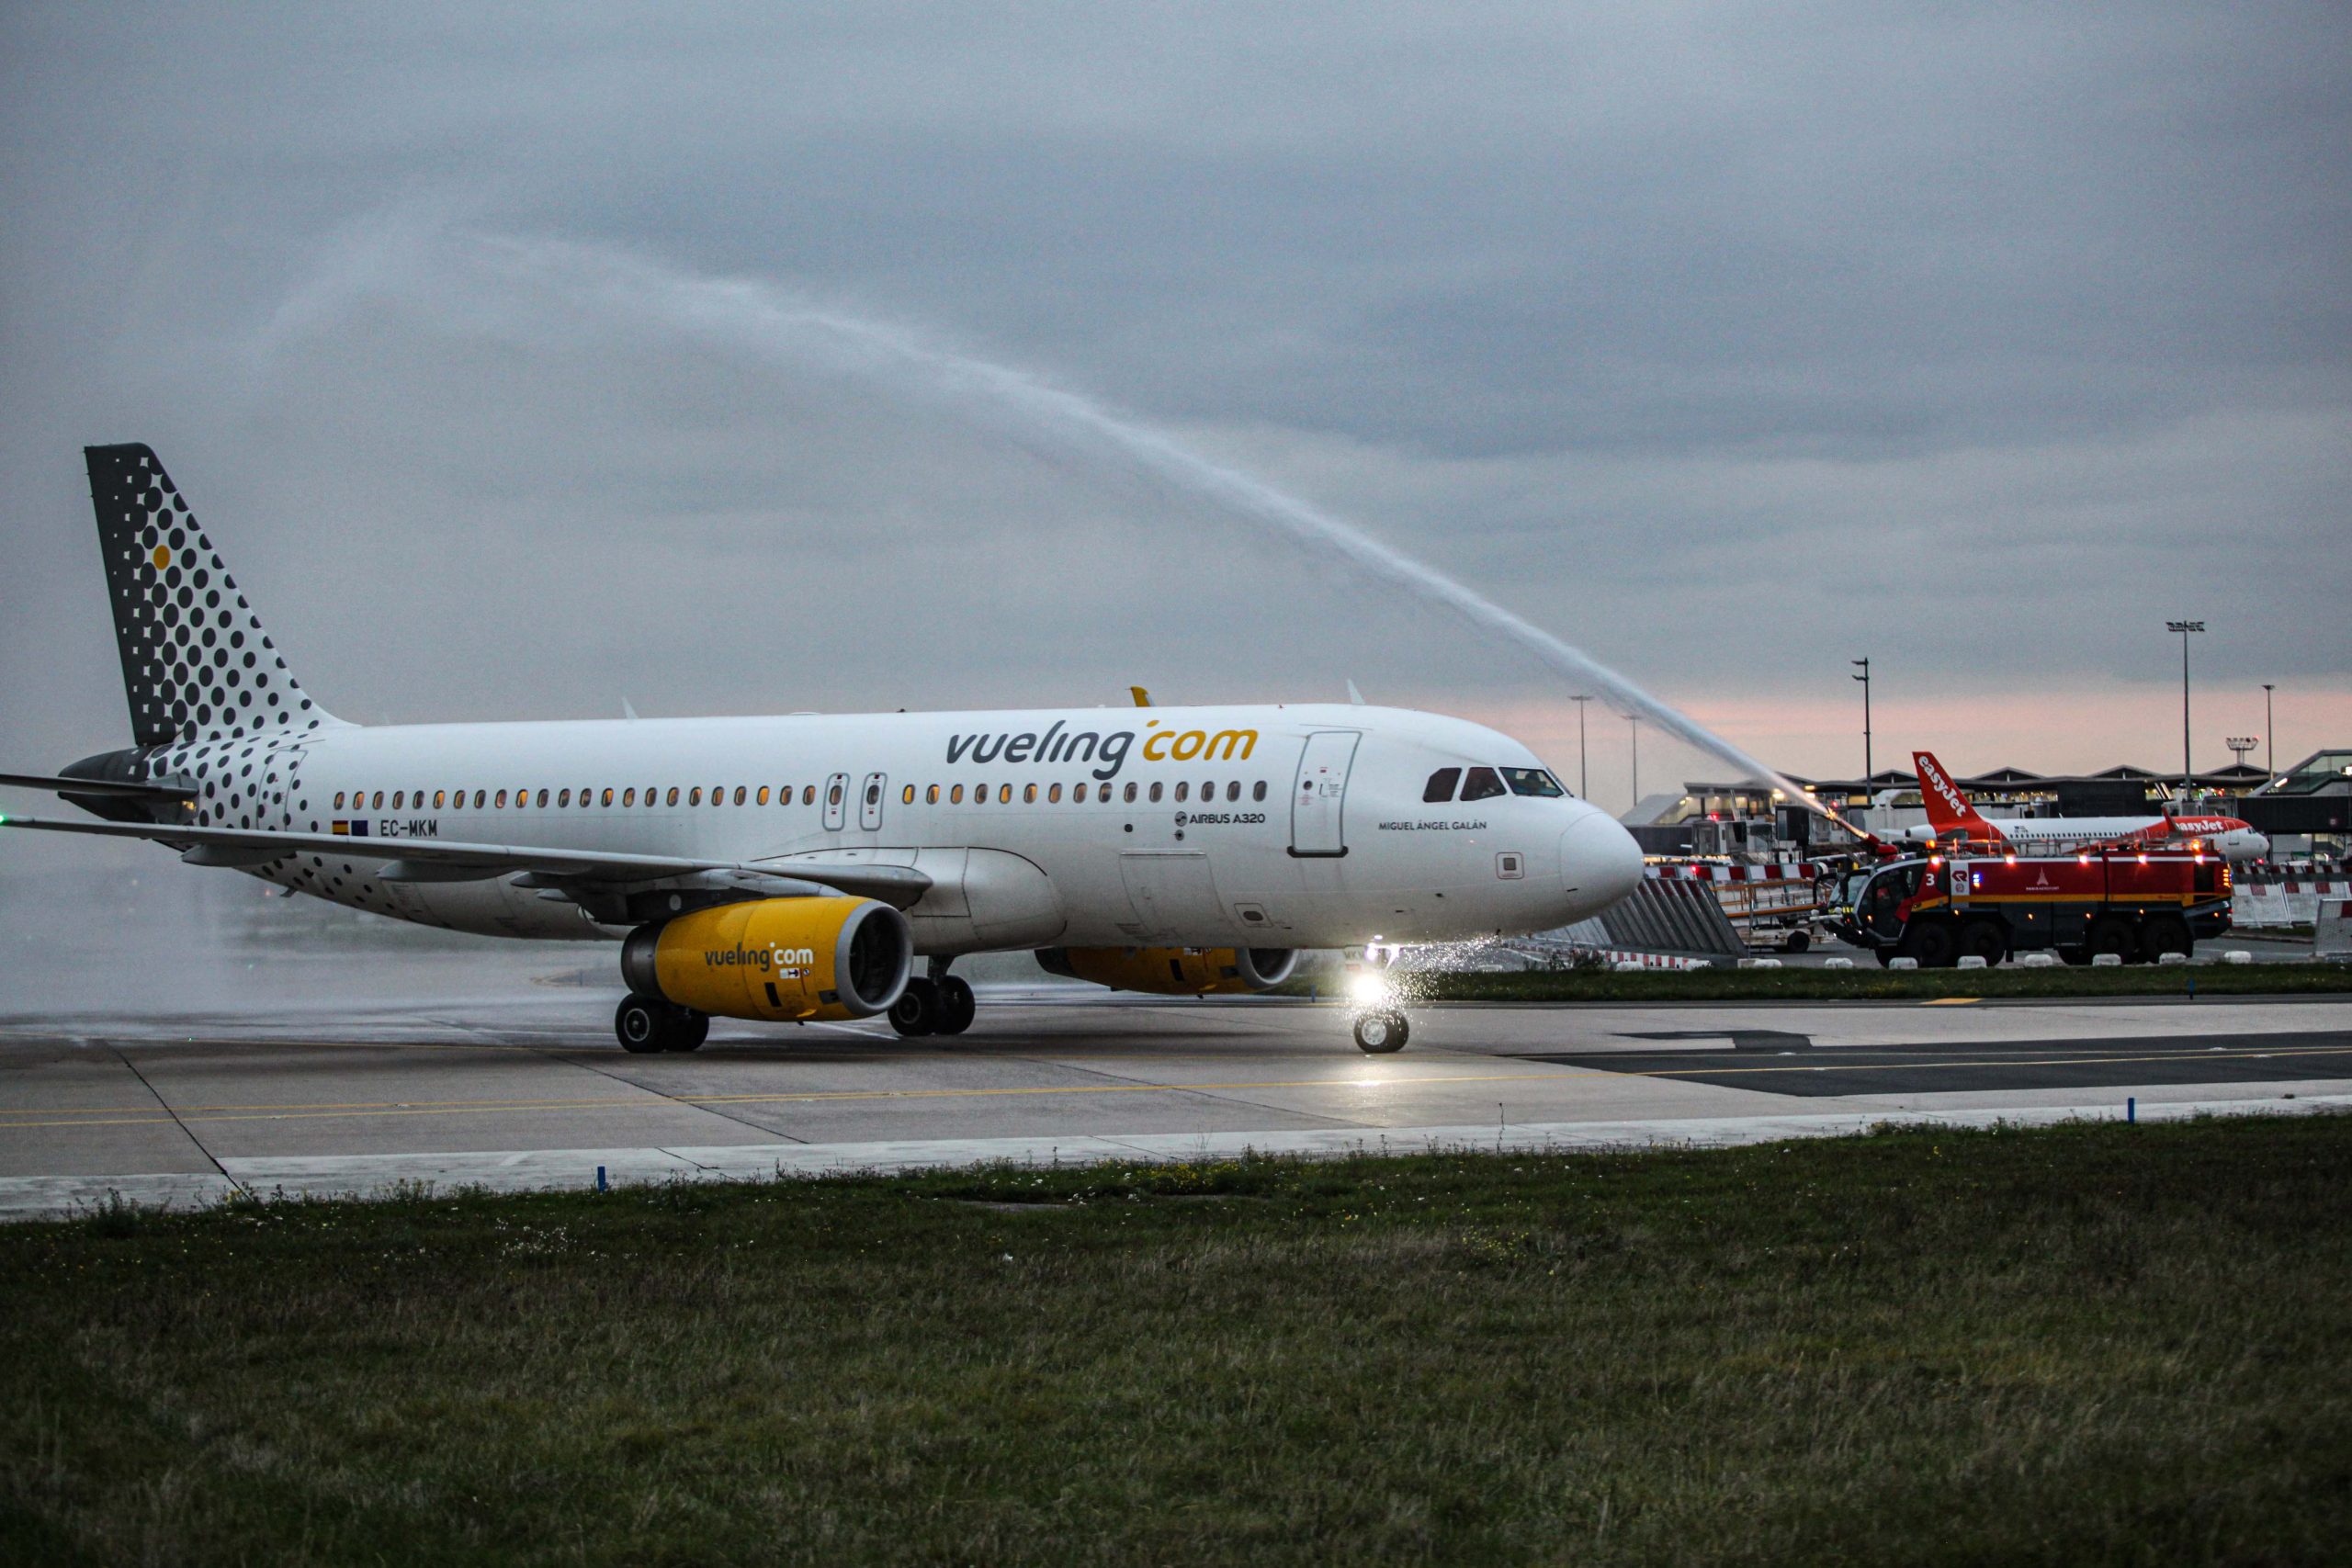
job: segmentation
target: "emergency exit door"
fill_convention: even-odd
[[[1292,833],[1290,853],[1298,858],[1334,858],[1346,855],[1343,816],[1346,786],[1361,735],[1357,732],[1329,731],[1309,735],[1292,790]]]

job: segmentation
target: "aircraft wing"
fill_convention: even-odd
[[[932,886],[932,877],[910,867],[825,861],[763,864],[558,848],[142,823],[48,819],[0,815],[0,827],[138,839],[183,849],[183,858],[199,865],[250,866],[296,855],[328,855],[384,864],[389,881],[479,881],[523,873],[533,886],[558,888],[577,885],[614,887],[661,883],[674,878],[714,875],[779,896],[806,896],[835,892],[872,897],[904,908]]]

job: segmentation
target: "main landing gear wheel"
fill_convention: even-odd
[[[969,984],[959,976],[948,975],[935,981],[941,1010],[933,1031],[939,1034],[958,1035],[969,1029],[976,1016],[977,1000]]]
[[[660,998],[633,994],[622,1000],[615,1016],[616,1033],[623,1048],[632,1054],[686,1053],[697,1049],[708,1036],[709,1016],[675,1006]]]
[[[928,979],[918,977],[910,980],[898,1001],[888,1010],[888,1018],[894,1030],[903,1037],[922,1037],[937,1032],[943,1015],[943,1000],[939,986]]]
[[[1409,1026],[1404,1015],[1393,1010],[1381,1010],[1367,1012],[1358,1017],[1353,1027],[1354,1041],[1362,1051],[1367,1054],[1393,1054],[1402,1050],[1409,1038]]]

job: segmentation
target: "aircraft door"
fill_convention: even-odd
[[[1348,852],[1344,839],[1343,816],[1345,790],[1361,734],[1350,731],[1316,732],[1308,737],[1292,791],[1292,840],[1289,852],[1295,858],[1338,858]]]
[[[835,773],[828,778],[825,788],[822,822],[825,830],[838,832],[844,828],[849,775],[844,773]]]
[[[869,831],[878,830],[882,825],[887,782],[886,775],[880,773],[871,773],[865,776],[860,797],[860,812],[861,829]]]

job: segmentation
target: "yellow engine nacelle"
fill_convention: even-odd
[[[1265,990],[1287,979],[1295,966],[1297,955],[1293,950],[1213,948],[1059,948],[1036,951],[1035,958],[1046,971],[1115,989],[1166,995],[1241,994]]]
[[[763,1021],[833,1021],[863,1018],[884,1012],[897,1001],[909,981],[913,956],[910,931],[905,918],[888,905],[847,896],[746,900],[695,911],[635,931],[623,945],[622,974],[631,988],[709,1015]]]

